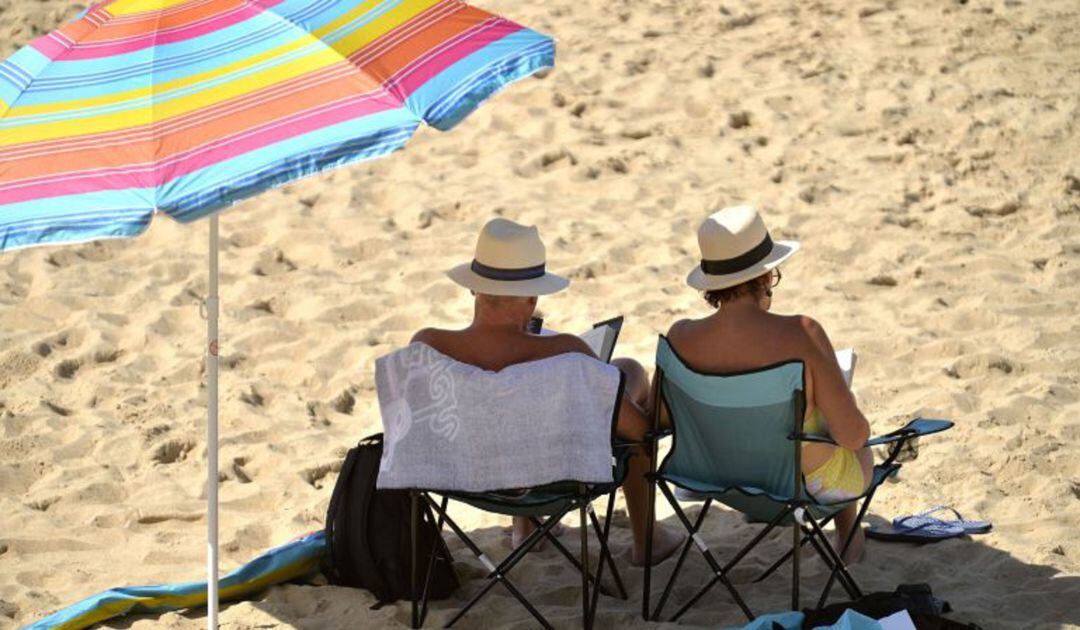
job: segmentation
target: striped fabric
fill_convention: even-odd
[[[182,583],[147,586],[114,588],[87,598],[26,626],[22,630],[80,630],[116,617],[139,614],[159,614],[169,611],[206,606],[207,599],[206,582],[188,582]],[[279,547],[273,548],[221,578],[220,583],[220,596],[223,601],[249,599],[273,585],[301,579],[316,573],[326,552],[325,532],[318,531],[300,537]]]
[[[195,220],[266,189],[346,163],[376,157],[401,148],[422,122],[443,130],[452,127],[500,87],[554,64],[554,43],[550,38],[456,0],[105,0],[60,29],[31,43],[0,64],[0,251],[36,245],[138,235],[158,210],[182,222]]]

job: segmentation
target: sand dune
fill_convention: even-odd
[[[1072,0],[864,1],[554,0],[538,4],[498,0],[478,3],[559,37],[558,69],[503,93],[449,135],[425,129],[403,153],[294,184],[241,205],[222,216],[222,343],[221,538],[225,570],[299,534],[319,528],[344,450],[378,427],[372,359],[406,342],[416,327],[465,323],[471,303],[440,271],[469,256],[478,226],[495,214],[537,224],[548,242],[551,268],[574,279],[571,291],[540,303],[549,325],[571,331],[620,312],[628,316],[619,351],[650,365],[657,335],[675,319],[705,312],[705,304],[681,282],[695,259],[694,227],[716,205],[747,200],[762,206],[776,234],[801,240],[805,249],[786,266],[774,308],[816,316],[838,344],[860,350],[856,393],[877,431],[887,431],[915,414],[954,418],[957,428],[923,444],[921,455],[876,499],[871,519],[889,518],[941,502],[995,523],[993,534],[921,548],[873,543],[855,575],[873,590],[927,580],[964,618],[988,627],[1080,627],[1080,318],[1080,10]],[[26,251],[0,256],[0,628],[20,625],[110,586],[198,579],[204,564],[205,393],[203,371],[206,223],[183,227],[161,219],[141,239]],[[408,623],[405,605],[371,611],[368,593],[331,587],[287,586],[222,611],[230,628],[356,628]],[[515,570],[517,581],[563,627],[575,627],[579,612],[575,575],[554,552],[544,552]],[[0,0],[0,56],[57,26],[79,9],[59,0]],[[612,542],[633,598],[602,601],[601,628],[637,626],[641,572],[629,568],[629,528],[620,509]],[[498,589],[462,626],[532,627],[527,613]],[[751,531],[733,512],[716,511],[704,536],[721,553],[734,551]],[[489,547],[500,548],[508,520],[461,509],[461,519]],[[738,610],[718,594],[684,619],[686,625],[740,622]],[[787,576],[778,576],[745,592],[756,610],[779,609],[787,602]],[[106,627],[202,627],[196,611],[113,623]],[[429,624],[442,623],[480,582],[471,579],[456,599],[437,605]],[[788,539],[779,535],[746,565],[762,568]],[[687,585],[706,579],[705,566],[695,559]],[[466,559],[460,573],[476,579],[482,567]]]

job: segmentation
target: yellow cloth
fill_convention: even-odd
[[[829,503],[847,500],[860,495],[864,491],[865,483],[862,467],[854,451],[836,445],[828,460],[818,468],[804,476],[807,492],[820,502]],[[821,435],[828,435],[826,420],[819,410],[815,408],[804,423],[804,432],[808,434]]]

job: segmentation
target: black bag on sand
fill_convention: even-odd
[[[877,592],[866,595],[857,601],[839,602],[816,610],[804,609],[803,628],[807,629],[822,626],[832,625],[849,609],[874,619],[880,619],[903,610],[907,610],[917,630],[981,630],[978,625],[961,623],[940,616],[951,611],[950,605],[945,601],[933,596],[929,585],[924,584],[899,585],[894,593]]]
[[[407,490],[376,490],[376,483],[383,447],[383,434],[376,434],[363,439],[347,454],[330,500],[325,527],[327,547],[323,562],[323,572],[331,584],[368,589],[378,600],[377,606],[398,600],[412,600],[411,581],[410,498]],[[436,528],[435,521],[429,507],[421,502],[417,538],[419,587],[422,592],[432,550],[436,549],[428,590],[430,599],[446,599],[458,587],[458,581],[452,565],[452,558]]]

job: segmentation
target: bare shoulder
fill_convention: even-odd
[[[580,338],[571,334],[558,334],[539,337],[538,340],[542,341],[542,354],[546,357],[569,353],[579,353],[595,358],[595,355],[589,346]]]
[[[422,343],[442,352],[444,350],[448,336],[453,332],[435,328],[425,328],[416,332],[409,343]]]
[[[806,315],[796,315],[791,317],[791,325],[797,329],[804,342],[814,349],[832,352],[831,343],[824,328],[818,321],[811,317]]]
[[[678,339],[689,333],[697,320],[689,319],[681,319],[672,324],[665,336],[670,340]]]

